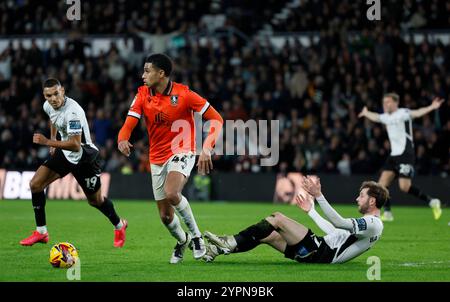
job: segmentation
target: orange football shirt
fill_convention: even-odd
[[[174,154],[182,153],[191,151],[195,153],[195,138],[194,111],[203,114],[210,106],[206,99],[194,92],[190,90],[188,86],[175,82],[169,81],[168,86],[162,94],[158,93],[153,89],[146,86],[142,86],[138,88],[138,92],[129,109],[128,115],[138,118],[144,117],[149,138],[149,155],[150,163],[155,164],[163,164]]]

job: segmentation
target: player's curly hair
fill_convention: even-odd
[[[156,54],[151,54],[146,57],[145,63],[151,63],[156,67],[164,71],[166,77],[170,77],[172,70],[172,60],[167,55],[160,53],[154,53]]]
[[[360,191],[366,188],[368,188],[367,194],[372,197],[376,198],[376,206],[379,210],[381,208],[389,198],[389,192],[387,188],[386,188],[382,185],[376,182],[372,181],[364,181],[360,187]]]

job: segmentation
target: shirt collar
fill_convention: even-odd
[[[173,87],[173,83],[170,79],[165,89],[162,94],[162,95],[169,96],[172,91]],[[152,88],[150,90],[150,94],[151,96],[155,96],[156,94],[156,90]]]

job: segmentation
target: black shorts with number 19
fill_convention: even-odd
[[[56,149],[54,155],[42,164],[57,173],[62,177],[66,176],[67,174],[72,173],[78,183],[86,194],[92,194],[97,192],[101,185],[100,177],[101,171],[101,164],[98,150],[86,145],[82,146],[83,150],[82,156],[78,164],[73,164],[68,161],[64,155],[61,149]]]

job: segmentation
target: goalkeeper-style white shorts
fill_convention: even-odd
[[[151,170],[152,184],[155,201],[161,200],[166,198],[166,195],[164,191],[164,187],[168,173],[172,171],[176,171],[181,173],[187,178],[189,177],[195,163],[195,155],[193,152],[183,153],[175,154],[171,157],[162,165],[151,164]]]

